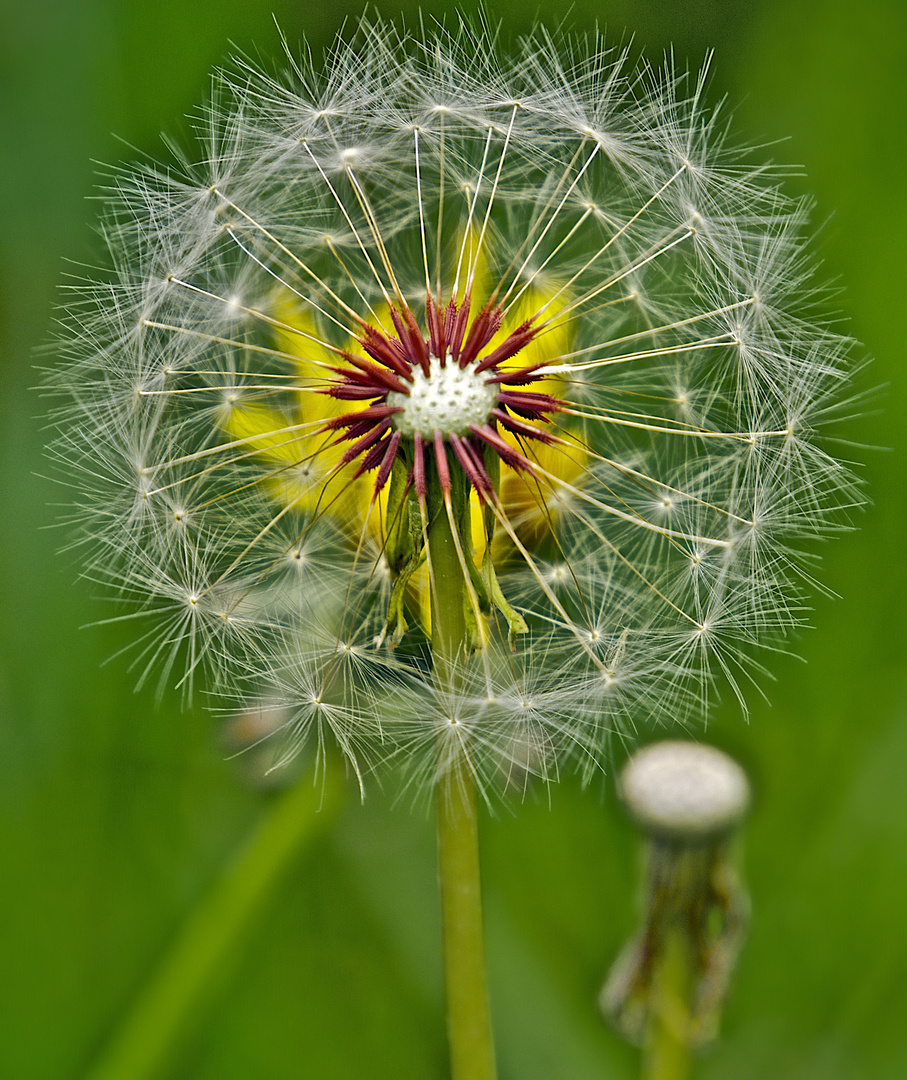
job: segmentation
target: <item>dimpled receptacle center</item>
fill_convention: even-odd
[[[462,369],[448,357],[444,368],[436,357],[431,357],[428,376],[418,367],[413,373],[413,381],[408,395],[391,391],[387,396],[387,404],[404,410],[394,417],[394,425],[404,436],[413,436],[417,431],[426,439],[431,438],[437,430],[445,437],[454,434],[461,436],[468,434],[470,425],[482,425],[487,423],[491,410],[495,407],[497,387],[485,384],[486,373],[476,373],[472,366]]]

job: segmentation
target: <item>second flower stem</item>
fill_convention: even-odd
[[[688,1080],[692,1073],[692,1060],[690,1044],[690,1031],[691,1021],[689,1004],[693,991],[695,962],[690,941],[682,926],[674,925],[668,927],[662,939],[661,950],[653,980],[649,1020],[643,1046],[641,1080]]]

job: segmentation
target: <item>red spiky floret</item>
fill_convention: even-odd
[[[350,447],[341,459],[341,463],[345,465],[351,462],[363,452],[372,446],[389,428],[391,424],[390,417],[377,425]]]
[[[379,493],[388,481],[398,450],[402,436],[399,431],[395,431],[389,438],[378,444],[374,449],[384,446],[384,451],[375,482],[375,496]],[[364,462],[357,475],[361,475],[374,466],[367,466]]]
[[[424,499],[427,491],[427,484],[425,472],[425,463],[423,441],[421,435],[418,431],[414,434],[412,480],[416,493],[420,500]]]
[[[561,411],[562,405],[559,400],[547,394],[532,392],[522,392],[500,391],[497,396],[498,402],[525,418],[548,422],[548,417],[544,414]]]
[[[449,468],[444,438],[440,431],[435,431],[433,438],[433,442],[435,457],[435,461],[440,485],[445,492],[449,492],[451,487]]]
[[[365,473],[377,467],[378,471],[375,482],[374,494],[376,498],[389,478],[401,436],[399,431],[394,433],[375,444],[367,451],[354,475],[354,479],[358,479]]]
[[[542,328],[541,326],[533,327],[529,319],[522,324],[496,349],[477,364],[476,371],[481,372],[493,368],[513,356],[533,340]]]
[[[549,445],[554,441],[554,437],[548,433],[505,413],[499,409],[492,409],[490,417],[498,421],[501,425],[515,434],[542,442]],[[542,419],[548,420],[544,416]]]
[[[444,320],[434,301],[433,297],[429,291],[426,302],[426,321],[429,333],[429,345],[432,354],[443,361],[445,357],[444,330]]]
[[[454,362],[458,363],[471,305],[471,297],[467,294],[459,308],[453,298],[449,303],[445,320],[445,336],[447,343],[447,350]]]
[[[359,339],[364,350],[372,359],[390,369],[403,378],[412,381],[412,375],[411,366],[408,362],[399,341],[388,337],[380,331],[366,324]]]
[[[535,381],[540,377],[539,372],[543,375],[544,363],[539,362],[519,369],[498,371],[486,378],[486,385],[500,384],[517,386],[526,384]]]
[[[485,494],[493,491],[493,485],[485,469],[481,456],[475,450],[468,439],[462,439],[455,434],[450,434],[449,440],[457,458],[481,500],[484,501]]]
[[[479,353],[492,339],[500,327],[503,317],[503,309],[499,306],[493,307],[489,303],[482,310],[471,325],[459,358],[459,366],[464,369],[475,360]]]
[[[366,376],[370,383],[383,386],[386,390],[404,393],[408,392],[406,384],[394,372],[348,352],[342,354],[344,360],[358,370],[362,375]],[[346,374],[343,369],[339,369],[342,373]]]
[[[345,427],[350,428],[356,424],[365,423],[370,425],[402,411],[400,407],[394,407],[387,405],[372,404],[368,409],[347,413],[332,419],[325,424],[321,431],[333,430]]]
[[[518,470],[531,470],[531,463],[521,454],[504,441],[497,431],[489,425],[470,425],[470,431],[478,438],[493,448],[505,463]]]

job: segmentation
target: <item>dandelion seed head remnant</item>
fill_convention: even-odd
[[[848,343],[809,316],[816,292],[801,236],[806,207],[780,194],[765,166],[749,165],[728,145],[722,117],[703,103],[704,78],[637,65],[599,39],[554,39],[539,30],[505,60],[488,31],[438,29],[414,38],[374,20],[334,47],[323,70],[303,59],[274,77],[242,61],[217,76],[193,152],[116,172],[108,184],[105,232],[114,268],[104,281],[76,284],[69,310],[57,453],[80,490],[79,511],[92,576],[114,583],[126,617],[142,624],[138,664],[187,685],[203,666],[213,688],[276,712],[290,736],[285,753],[332,736],[360,774],[400,752],[417,778],[437,778],[464,761],[482,784],[520,784],[531,774],[553,777],[567,760],[587,774],[601,765],[611,732],[702,713],[716,674],[738,690],[757,664],[751,647],[776,640],[802,617],[805,539],[838,527],[837,512],[857,498],[851,476],[825,449],[819,434],[846,396]],[[438,641],[443,604],[462,607],[458,640]]]

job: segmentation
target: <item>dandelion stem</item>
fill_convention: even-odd
[[[104,1052],[88,1074],[90,1080],[147,1080],[159,1074],[189,1026],[196,1022],[207,999],[245,932],[286,868],[318,831],[334,817],[332,811],[338,804],[338,791],[329,772],[323,786],[304,779],[275,798],[261,823],[196,908],[168,950]]]
[[[688,1080],[692,1072],[692,1050],[696,1028],[692,1005],[701,981],[702,957],[705,951],[703,919],[708,907],[715,848],[713,844],[684,845],[658,840],[652,842],[650,852],[654,914],[650,943],[653,960],[646,1027],[642,1047],[642,1080]]]
[[[438,789],[438,837],[447,1020],[452,1080],[494,1080],[496,1073],[485,968],[475,779],[465,753],[460,751]],[[466,581],[452,523],[459,520],[459,514],[447,514],[437,498],[428,502],[434,511],[428,532],[432,587],[432,640],[436,678],[446,683],[456,679],[455,661],[467,648]],[[468,488],[459,492],[453,492],[468,501]]]
[[[694,985],[695,959],[692,953],[693,943],[683,927],[675,925],[666,929],[658,962],[658,969],[653,976],[648,1023],[642,1049],[641,1080],[689,1080],[692,1066],[690,1050],[690,1000]]]
[[[445,983],[452,1080],[493,1080],[496,1074],[485,971],[476,803],[474,779],[464,768],[439,789],[438,825],[439,859],[443,920]]]

